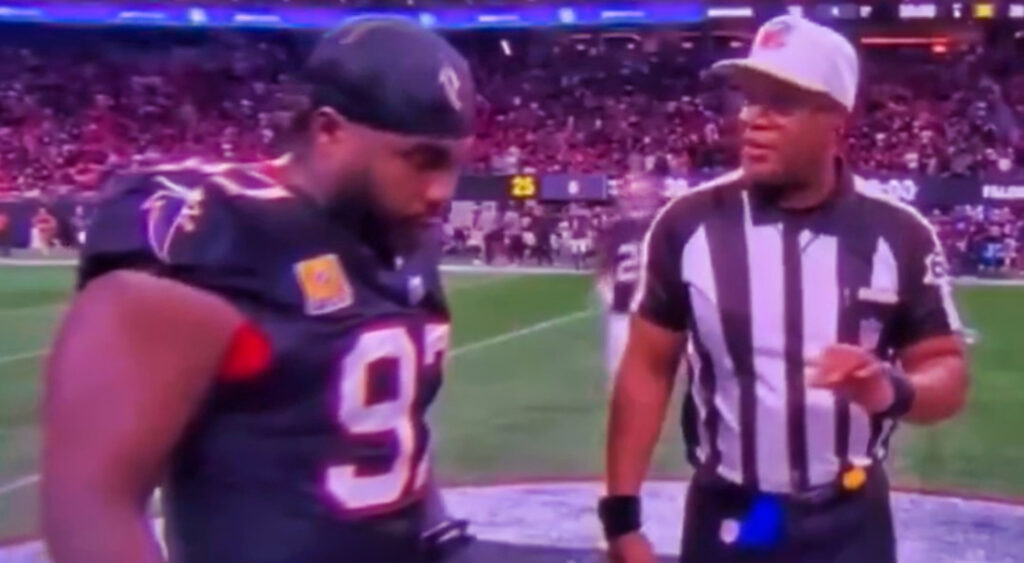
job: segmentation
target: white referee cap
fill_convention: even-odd
[[[859,63],[856,51],[851,43],[836,31],[798,16],[784,15],[769,20],[757,32],[749,55],[745,58],[719,61],[713,65],[712,69],[732,72],[739,68],[766,74],[804,89],[824,94],[838,102],[848,110],[852,110],[855,102],[859,78]]]

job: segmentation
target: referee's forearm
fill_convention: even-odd
[[[646,474],[654,447],[658,439],[674,384],[674,375],[633,360],[627,355],[620,367],[611,401],[606,451],[607,491],[610,495],[636,495]]]
[[[930,360],[908,372],[908,376],[914,388],[915,394],[913,406],[904,419],[914,423],[923,424],[935,423],[952,417],[961,410],[966,400],[969,383],[967,364],[963,356],[947,355]]]

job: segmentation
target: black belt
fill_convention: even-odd
[[[772,493],[745,486],[726,479],[710,468],[698,468],[693,481],[698,486],[705,487],[719,493],[724,493],[740,497],[755,497],[761,495],[771,495],[791,504],[808,508],[823,507],[848,498],[864,494],[871,484],[881,477],[884,470],[875,464],[865,467],[854,467],[840,474],[832,481],[799,491],[784,493]]]
[[[813,542],[834,536],[837,530],[852,529],[865,521],[873,504],[867,501],[867,497],[885,486],[884,469],[876,465],[854,469],[840,474],[833,482],[792,493],[768,493],[731,482],[711,470],[698,469],[692,484],[702,491],[724,500],[726,505],[747,507],[766,503],[777,507],[777,541],[802,541]],[[725,519],[738,530],[747,523],[751,512],[734,514]],[[770,545],[761,545],[756,548],[770,548]]]

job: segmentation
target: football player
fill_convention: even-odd
[[[578,270],[584,269],[587,256],[592,250],[591,221],[589,214],[584,208],[570,210],[568,218],[567,239],[569,251],[574,268]]]
[[[461,530],[439,519],[425,415],[439,389],[449,337],[449,316],[439,276],[438,216],[453,193],[461,163],[466,159],[473,127],[475,92],[468,64],[444,39],[409,22],[376,18],[351,22],[323,36],[306,68],[311,104],[296,120],[296,148],[276,161],[247,165],[184,163],[121,176],[91,225],[80,271],[80,290],[60,328],[47,369],[43,479],[43,521],[50,552],[57,563],[150,563],[164,560],[146,514],[147,498],[161,485],[170,560],[183,563],[262,563],[417,562],[434,560]]]
[[[640,275],[640,251],[644,235],[660,203],[657,182],[652,178],[633,177],[624,182],[621,192],[616,196],[616,212],[600,233],[599,248],[598,291],[602,298],[606,312],[604,317],[605,335],[604,348],[609,391],[614,387],[613,378],[624,350],[628,335],[630,302]]]

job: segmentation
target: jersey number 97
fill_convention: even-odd
[[[449,339],[449,324],[428,324],[424,333],[421,357],[408,327],[394,326],[372,330],[361,334],[349,353],[342,358],[340,365],[339,406],[336,421],[352,439],[385,437],[396,446],[396,453],[388,470],[368,475],[362,474],[357,464],[332,466],[327,470],[326,489],[346,511],[372,511],[394,505],[423,487],[429,472],[429,456],[416,431],[415,406],[418,386],[422,371],[427,368],[439,368]],[[394,397],[371,403],[369,394],[372,363],[382,360],[394,361],[397,373]]]

